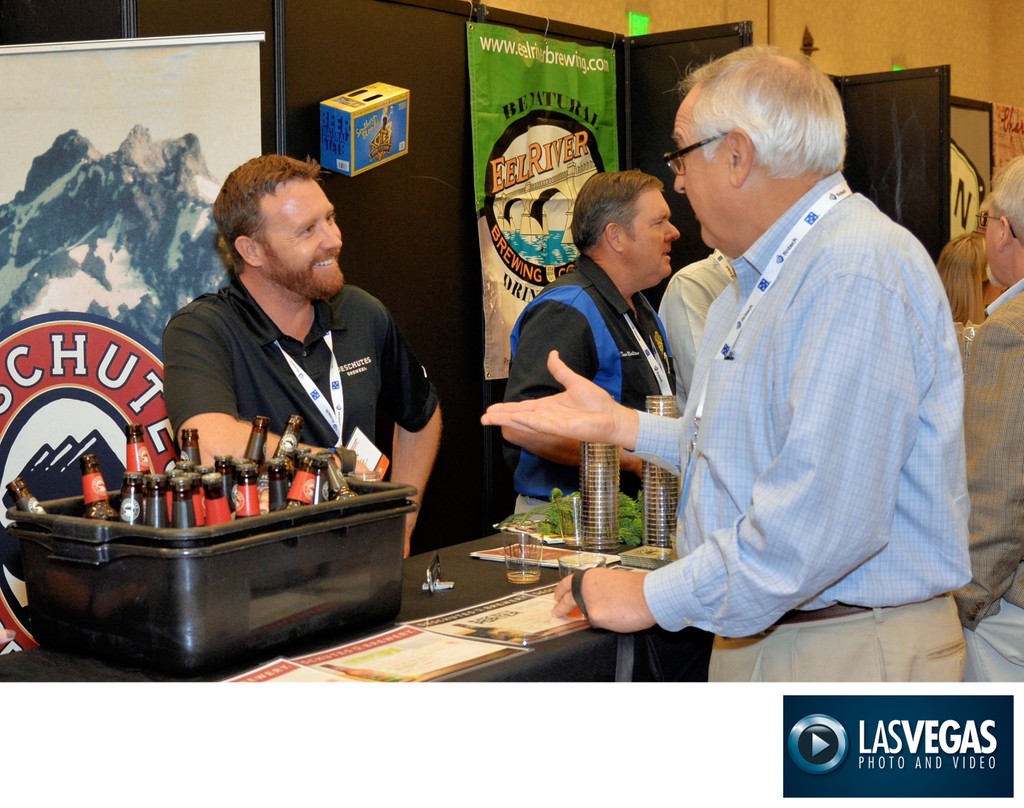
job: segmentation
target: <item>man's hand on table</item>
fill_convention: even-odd
[[[586,611],[591,626],[626,633],[638,631],[652,627],[656,622],[648,607],[644,598],[643,585],[646,573],[641,573],[618,569],[597,568],[585,571],[581,589]],[[572,590],[572,576],[561,579],[554,592],[556,604],[551,614],[557,617],[564,617],[577,607]]]

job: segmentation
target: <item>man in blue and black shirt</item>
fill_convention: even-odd
[[[642,411],[647,395],[672,395],[675,384],[664,329],[654,309],[641,292],[659,283],[671,273],[670,249],[680,232],[672,225],[661,181],[638,170],[593,175],[576,198],[572,226],[573,239],[581,254],[575,268],[550,285],[524,309],[511,334],[512,357],[505,401],[519,401],[542,397],[562,390],[545,367],[548,354],[553,348],[573,370],[604,388],[617,402]],[[515,468],[514,481],[519,497],[517,512],[549,499],[553,487],[568,492],[579,489],[579,442],[505,428],[506,458]],[[639,487],[640,461],[621,452],[622,489],[634,495]]]

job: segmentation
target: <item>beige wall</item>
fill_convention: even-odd
[[[957,96],[1024,107],[1024,72],[1017,69],[1019,51],[1024,48],[1024,5],[1018,0],[976,0],[970,3],[938,0],[837,0],[825,3],[817,0],[601,0],[498,0],[484,4],[544,18],[556,11],[556,20],[625,34],[627,9],[651,15],[651,33],[745,20],[753,21],[755,43],[769,43],[791,50],[799,50],[805,25],[811,31],[817,51],[812,58],[827,72],[837,75],[852,75],[890,70],[894,61],[908,68],[951,64],[951,93]]]

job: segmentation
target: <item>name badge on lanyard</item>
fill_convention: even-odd
[[[333,335],[329,331],[322,337],[329,350],[330,358],[330,384],[329,395],[324,395],[312,379],[283,348],[277,340],[275,342],[296,378],[312,401],[336,433],[338,447],[343,443],[342,426],[344,422],[344,404],[339,365],[333,351]]]
[[[802,239],[818,221],[840,201],[851,194],[848,184],[843,180],[814,201],[780,242],[772,264],[763,272],[759,281],[744,304],[740,314],[718,353],[719,360],[733,360],[733,349],[744,325],[777,279],[784,265]],[[697,453],[696,445],[711,372],[710,368],[703,378],[686,452],[680,503],[686,503]]]
[[[643,338],[627,311],[623,315],[644,355],[645,356],[658,383],[662,395],[672,395],[670,383],[668,379],[666,370],[661,361],[660,356],[655,356],[654,352]]]

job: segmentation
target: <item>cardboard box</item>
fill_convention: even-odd
[[[380,82],[320,102],[321,165],[326,169],[349,176],[354,176],[405,154],[408,150],[408,130],[409,90]]]

